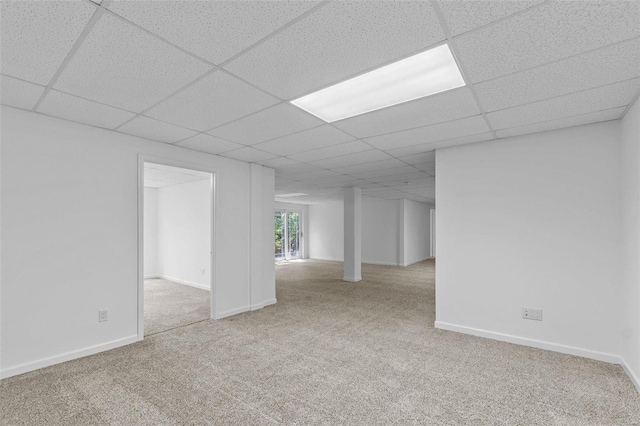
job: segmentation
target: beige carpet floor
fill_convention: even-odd
[[[277,265],[277,305],[218,321],[205,321],[150,336],[140,343],[0,381],[0,425],[264,425],[269,424],[412,425],[631,425],[640,423],[640,397],[620,366],[434,329],[434,263],[426,262],[406,268],[363,265],[363,282],[342,283],[341,263],[310,261]]]
[[[210,319],[210,291],[180,284],[165,279],[149,279],[144,281],[144,334],[147,336],[204,320]]]

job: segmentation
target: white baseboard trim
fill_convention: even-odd
[[[153,274],[151,275],[146,275],[142,278],[146,280],[149,279],[156,279],[160,278],[157,274]]]
[[[384,265],[382,266],[398,266],[400,265],[396,262],[388,262],[370,261],[362,261],[363,264]]]
[[[76,350],[30,362],[7,368],[0,371],[0,378],[6,378],[29,372],[57,364],[69,361],[130,344],[138,341],[138,335],[131,336],[87,347],[82,349]]]
[[[570,346],[566,345],[522,337],[496,332],[490,331],[438,321],[434,324],[435,328],[462,333],[521,345],[563,353],[616,364],[622,364],[623,360],[619,355]]]
[[[355,278],[347,277],[343,277],[343,281],[352,282],[358,282],[362,280],[362,278],[360,277]]]
[[[278,303],[277,302],[277,301],[274,297],[274,299],[267,300],[250,306],[250,310],[253,311],[264,308],[264,307]]]
[[[329,258],[315,257],[311,257],[308,259],[313,260],[330,261],[339,262],[343,262],[343,259]]]
[[[218,314],[217,315],[216,319],[221,319],[235,315],[246,312],[250,311],[250,305],[246,305],[239,308],[237,308],[225,311]]]
[[[631,369],[624,358],[621,358],[621,365],[624,370],[631,381],[634,385],[638,392],[640,393],[640,379]]]
[[[420,259],[419,259],[406,264],[407,265],[402,265],[406,267],[409,266],[422,262],[431,258],[432,257],[425,257]]]
[[[362,260],[361,263],[364,264],[382,265],[389,266],[401,266],[396,262],[388,262],[370,261]],[[344,259],[328,258],[313,257],[309,259],[312,260],[330,261],[339,262],[344,262]]]
[[[184,280],[164,275],[157,275],[157,278],[159,278],[167,280],[181,284],[197,288],[209,291],[211,287],[204,285]]]

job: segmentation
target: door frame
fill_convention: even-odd
[[[138,220],[138,232],[137,245],[138,259],[137,302],[137,323],[138,341],[144,340],[144,163],[151,163],[187,169],[211,174],[210,181],[210,259],[209,265],[210,271],[210,319],[217,319],[216,298],[216,277],[217,273],[216,262],[216,243],[218,210],[217,193],[217,169],[201,165],[150,155],[138,154],[138,206],[137,210]]]
[[[276,261],[296,259],[304,259],[304,247],[303,240],[304,236],[303,217],[303,210],[294,209],[286,208],[275,208],[273,212],[283,212],[285,219],[283,236],[285,245],[284,250],[284,257],[280,259],[274,257]],[[299,253],[297,257],[289,257],[289,236],[288,215],[290,212],[297,213],[299,218],[298,223],[299,227],[298,228],[299,236],[298,240]]]

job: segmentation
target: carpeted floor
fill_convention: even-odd
[[[640,397],[620,366],[434,329],[434,263],[426,262],[406,268],[363,265],[363,282],[342,283],[342,264],[334,262],[310,261],[277,265],[277,305],[215,322],[205,321],[150,336],[140,343],[0,381],[0,425],[214,425],[314,424],[369,425],[630,425],[640,423]]]
[[[162,279],[149,279],[144,281],[144,335],[148,336],[182,326],[209,319],[210,315],[210,295],[209,291],[185,285]]]

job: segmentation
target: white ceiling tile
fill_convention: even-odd
[[[466,67],[468,75],[473,82],[477,82],[533,67],[555,60],[581,53],[640,35],[640,2],[632,1],[561,1],[549,3],[482,29],[456,37],[459,58]]]
[[[253,145],[265,141],[305,130],[319,125],[323,123],[321,120],[287,103],[282,103],[275,106],[222,126],[207,133],[245,145]]]
[[[105,12],[60,76],[55,86],[59,90],[134,112],[140,112],[156,103],[212,68],[208,65],[132,26]]]
[[[433,125],[405,131],[365,139],[366,142],[380,149],[387,150],[442,140],[487,132],[489,129],[483,117],[479,115],[458,120]]]
[[[10,106],[23,109],[31,110],[40,97],[44,90],[44,87],[2,75],[0,77],[0,103],[4,105]]]
[[[322,148],[353,140],[354,138],[329,125],[324,125],[315,128],[258,144],[253,147],[279,155],[295,157],[291,155],[303,152]]]
[[[411,173],[400,174],[396,175],[373,177],[369,178],[370,181],[383,184],[386,184],[390,182],[407,181],[411,179],[415,179],[430,176],[429,174],[414,169],[415,171]]]
[[[514,74],[474,85],[485,111],[494,111],[584,90],[634,78],[640,76],[640,39],[636,38],[625,42]]]
[[[108,8],[115,13],[162,37],[180,47],[214,63],[219,64],[245,49],[298,16],[315,6],[318,2],[312,1],[250,1],[121,1],[115,0]]]
[[[437,1],[440,7],[452,34],[457,35],[470,30],[493,22],[529,8],[544,1],[545,0],[536,0],[532,1],[518,0],[484,1],[472,0],[454,1],[449,0],[445,1]]]
[[[207,178],[211,176],[211,173],[197,170],[183,168],[181,167],[170,166],[163,164],[159,164],[155,163],[145,162],[145,171],[149,169],[154,169],[171,172],[175,174],[189,174],[189,175],[205,177]]]
[[[521,126],[571,116],[604,110],[627,105],[633,100],[639,89],[639,79],[635,79],[576,93],[494,112],[488,113],[487,117],[495,130]]]
[[[293,176],[305,173],[309,171],[318,170],[322,169],[319,167],[304,163],[295,164],[286,166],[279,167],[276,171],[276,178],[281,177],[294,179]]]
[[[313,164],[325,168],[335,168],[355,165],[372,162],[380,161],[393,158],[390,155],[378,150],[372,149],[372,150],[339,156],[311,162]]]
[[[299,162],[289,159],[285,157],[277,157],[279,158],[268,159],[270,160],[258,161],[258,163],[259,163],[266,167],[275,168],[273,169],[278,168],[284,166],[296,164],[300,163]]]
[[[613,109],[575,116],[528,125],[496,131],[496,135],[500,138],[540,132],[581,125],[589,124],[604,121],[615,120],[620,118],[626,107],[620,107]]]
[[[395,159],[389,159],[380,161],[355,165],[333,169],[336,172],[346,174],[350,174],[363,172],[377,170],[382,170],[391,168],[395,168],[405,166],[406,164],[399,160]]]
[[[334,174],[335,175],[328,177],[318,178],[314,180],[314,183],[320,185],[327,186],[327,185],[331,186],[331,185],[350,181],[357,180],[357,179],[351,176],[340,174]]]
[[[133,113],[73,96],[53,90],[51,90],[40,105],[37,111],[45,114],[90,125],[110,129],[114,129],[136,115]]]
[[[151,117],[201,131],[205,131],[278,103],[277,99],[235,78],[224,72],[217,71],[205,77],[193,85],[155,107],[145,114]]]
[[[403,181],[388,182],[386,185],[390,187],[399,188],[406,190],[421,190],[419,191],[425,190],[429,188],[435,188],[435,177],[429,175],[422,178],[414,179],[406,179]],[[409,182],[408,186],[406,182]]]
[[[188,138],[197,134],[197,132],[153,119],[143,116],[138,116],[118,129],[121,132],[161,142],[172,143]]]
[[[417,170],[413,167],[408,165],[404,165],[404,166],[393,168],[356,173],[350,173],[350,175],[359,178],[365,179],[378,178],[384,176],[391,176],[417,172]]]
[[[300,95],[389,62],[399,59],[446,39],[430,2],[376,2],[342,1],[330,3],[289,27],[225,66],[231,72],[284,99]]]
[[[175,178],[181,175],[183,173],[161,169],[145,168],[144,174],[144,178],[146,179],[162,181],[170,181]]]
[[[2,73],[6,74],[43,85],[47,85],[69,52],[96,9],[92,6],[81,1],[2,1],[0,4],[2,21],[1,30],[2,47],[1,52],[0,69]]]
[[[194,150],[214,154],[219,154],[244,147],[243,145],[228,141],[203,133],[200,133],[190,138],[182,141],[175,145],[180,146]]]
[[[426,153],[415,154],[400,158],[404,161],[409,164],[418,164],[428,162],[435,162],[435,151],[425,152]]]
[[[178,176],[176,176],[170,179],[169,181],[175,184],[178,184],[191,182],[210,179],[208,178],[210,177],[205,177],[192,175],[188,174],[181,174]]]
[[[340,182],[333,184],[334,189],[335,188],[349,188],[351,187],[366,188],[376,184],[373,183],[365,180],[359,180],[355,179],[357,180],[352,180],[341,182]]]
[[[415,166],[416,168],[433,175],[435,174],[436,163],[434,162],[427,162],[429,163],[416,164]]]
[[[146,179],[145,177],[144,183],[144,187],[157,188],[158,188],[169,185],[167,184],[169,183],[165,182],[156,180]]]
[[[419,127],[470,116],[480,114],[478,106],[468,87],[464,87],[446,92],[361,115],[332,123],[337,127],[342,129],[348,133],[360,138],[395,132],[407,129]]]
[[[356,153],[375,149],[362,141],[356,140],[315,150],[288,156],[291,158],[298,161],[310,162]]]
[[[276,157],[275,155],[249,147],[244,147],[237,150],[227,152],[222,154],[223,156],[234,159],[247,162],[255,162],[267,160]]]
[[[380,186],[372,188],[364,189],[363,189],[362,193],[365,194],[387,194],[396,193],[397,189],[384,186]]]
[[[415,183],[411,180],[390,182],[387,182],[386,185],[393,188],[399,189],[413,193],[423,191],[421,192],[427,193],[431,192],[431,188],[435,189],[435,179],[432,175],[430,182],[420,183]],[[409,184],[405,183],[409,181]]]
[[[404,159],[409,156],[425,153],[446,146],[452,146],[489,140],[494,138],[491,132],[486,132],[480,134],[465,136],[459,138],[447,139],[439,141],[399,148],[384,151],[395,157]]]
[[[324,170],[320,170],[310,171],[300,176],[299,179],[301,181],[312,181],[311,184],[315,184],[315,179],[321,179],[339,176],[339,174],[335,172],[328,170]]]

